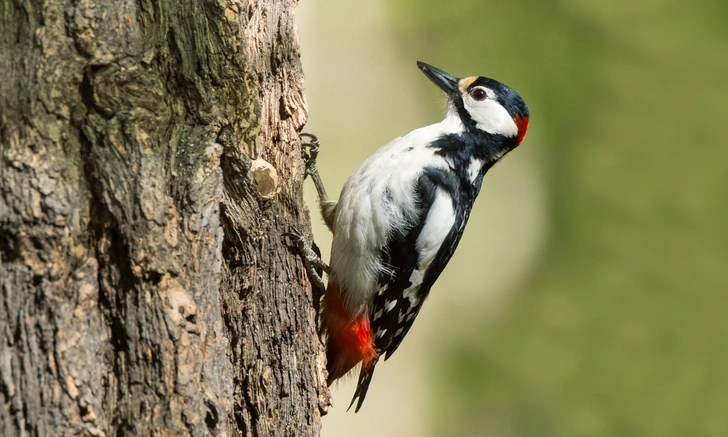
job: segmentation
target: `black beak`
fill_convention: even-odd
[[[430,80],[434,83],[450,98],[454,98],[459,97],[460,93],[458,82],[460,80],[439,69],[425,63],[417,61],[418,66]]]

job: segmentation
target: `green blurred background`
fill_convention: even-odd
[[[337,193],[350,172],[365,157],[394,136],[440,120],[445,106],[436,88],[416,69],[415,60],[428,62],[457,76],[485,75],[507,83],[523,96],[531,109],[530,131],[524,143],[489,173],[460,248],[438,283],[403,346],[392,359],[379,365],[362,412],[344,414],[354,388],[353,380],[334,389],[336,407],[324,420],[324,436],[728,436],[728,225],[728,149],[723,131],[728,123],[728,1],[559,1],[513,0],[506,2],[412,0],[388,1],[302,0],[298,12],[310,111],[308,130],[322,138],[321,172],[330,193]],[[315,231],[319,244],[327,250],[331,239],[320,221]],[[317,208],[313,187],[307,185],[309,206]]]

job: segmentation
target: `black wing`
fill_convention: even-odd
[[[454,174],[441,169],[428,168],[417,182],[416,189],[420,207],[420,213],[414,226],[399,233],[395,233],[387,246],[383,250],[383,258],[390,270],[389,274],[382,275],[379,282],[379,288],[370,311],[371,329],[375,336],[375,343],[378,353],[386,353],[385,360],[394,353],[409,330],[431,288],[451,258],[461,237],[472,206],[472,196],[452,197],[455,214],[455,223],[446,236],[435,257],[421,278],[421,283],[413,288],[412,298],[403,297],[402,292],[412,286],[412,273],[420,267],[416,250],[416,242],[425,224],[426,218],[435,199],[439,188],[452,195],[458,196],[470,190],[470,184],[462,187],[461,179]]]
[[[378,284],[379,288],[370,310],[371,331],[375,338],[375,345],[378,355],[385,354],[385,361],[394,353],[411,327],[420,309],[432,286],[451,258],[461,237],[475,197],[470,184],[463,186],[461,178],[450,172],[441,169],[427,168],[416,184],[416,189],[420,209],[419,214],[411,227],[393,233],[386,247],[382,248],[382,258],[389,271],[381,276]],[[413,272],[419,268],[419,255],[416,250],[416,244],[437,194],[438,189],[443,189],[452,196],[455,219],[454,225],[447,234],[433,260],[413,288],[411,280]],[[374,364],[360,372],[357,388],[350,406],[358,399],[355,412],[361,407],[373,375]],[[412,286],[412,296],[408,298],[402,293]]]

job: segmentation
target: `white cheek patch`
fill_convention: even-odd
[[[516,137],[518,134],[518,127],[513,119],[503,106],[494,100],[488,99],[481,101],[476,101],[469,96],[464,98],[464,105],[471,117],[476,123],[478,128],[491,134],[503,135],[507,137]]]

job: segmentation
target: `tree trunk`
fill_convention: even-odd
[[[302,201],[303,166],[298,134],[307,116],[292,0],[120,0],[0,0],[0,323],[0,435],[103,435],[107,436],[188,435],[317,436],[329,400],[310,287],[297,256],[291,252],[281,234],[293,228],[310,235],[309,214]]]

